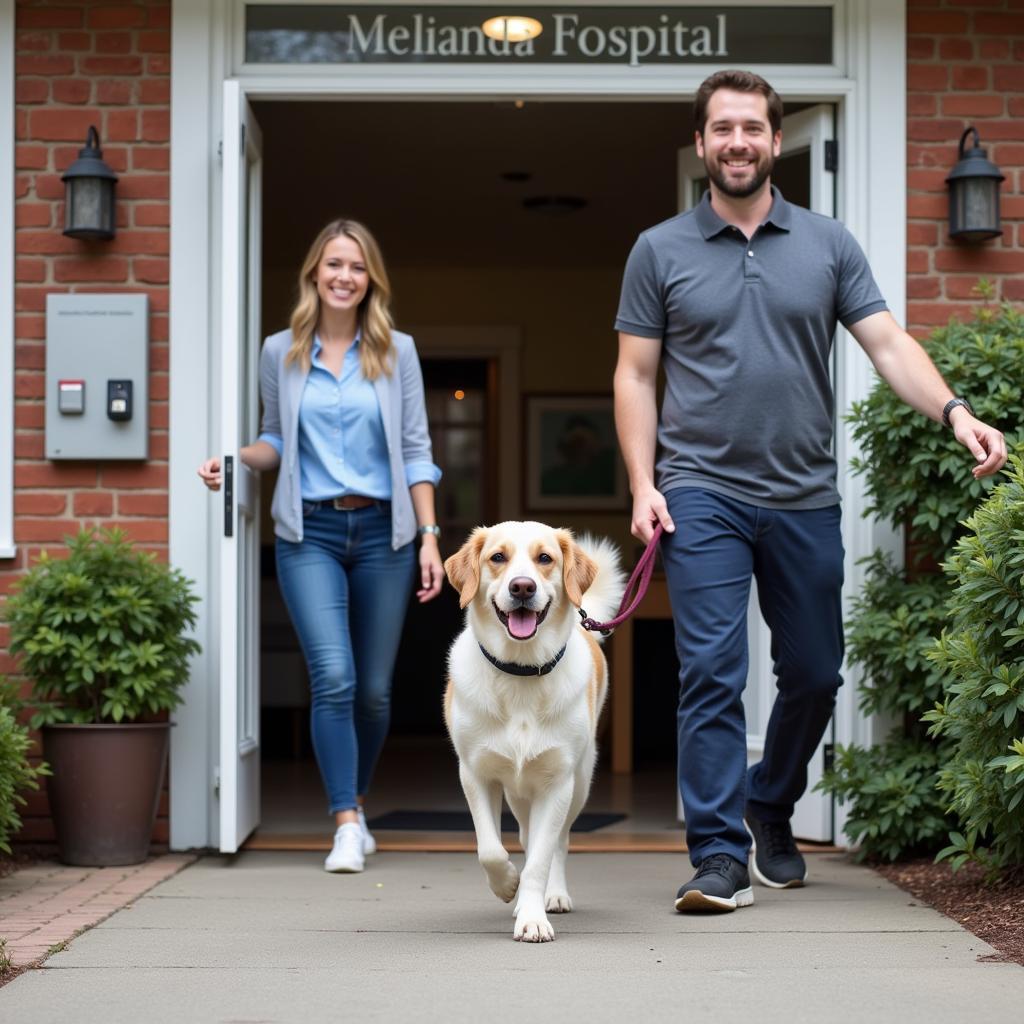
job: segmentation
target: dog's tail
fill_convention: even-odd
[[[582,535],[577,542],[579,546],[599,567],[593,582],[583,595],[582,607],[588,616],[598,622],[608,621],[616,615],[619,609],[627,578],[621,567],[619,549],[608,538],[594,536]],[[594,633],[597,639],[601,639],[600,633]]]

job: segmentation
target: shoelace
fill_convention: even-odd
[[[797,852],[791,830],[787,823],[762,822],[760,827],[763,846],[765,855],[770,858],[780,855],[787,855]]]
[[[697,873],[695,877],[700,878],[712,874],[716,874],[728,878],[733,870],[734,861],[728,854],[717,854],[704,859],[699,866]]]

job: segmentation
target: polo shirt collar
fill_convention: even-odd
[[[711,204],[711,193],[708,189],[695,209],[695,217],[699,229],[706,241],[733,227],[715,212]],[[772,185],[771,190],[773,201],[764,223],[784,231],[789,231],[791,219],[791,205],[784,198],[776,186]]]

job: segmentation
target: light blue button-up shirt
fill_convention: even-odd
[[[322,344],[318,336],[314,336],[311,354],[311,367],[303,389],[299,413],[298,447],[301,495],[304,500],[321,501],[347,494],[355,494],[386,500],[392,498],[392,484],[387,443],[378,399],[372,383],[363,375],[359,354],[359,333],[345,354],[338,378],[321,362]],[[407,486],[426,480],[436,485],[439,474],[435,464],[414,462],[405,466]],[[263,433],[260,438],[273,446],[280,456],[283,451],[283,439],[278,435]]]

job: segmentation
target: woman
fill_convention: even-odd
[[[261,357],[262,432],[256,442],[240,449],[241,462],[257,471],[281,467],[272,502],[279,584],[305,656],[311,684],[311,727],[314,750],[336,825],[333,847],[324,864],[329,872],[359,872],[376,846],[366,827],[362,804],[389,725],[391,679],[416,558],[413,541],[419,534],[419,602],[437,597],[443,581],[433,497],[441,472],[432,460],[421,371],[412,338],[393,329],[389,306],[390,288],[378,245],[367,229],[355,221],[341,219],[329,223],[313,241],[299,274],[299,296],[289,328],[266,339]],[[212,491],[221,485],[220,459],[209,458],[199,467],[199,475]]]

